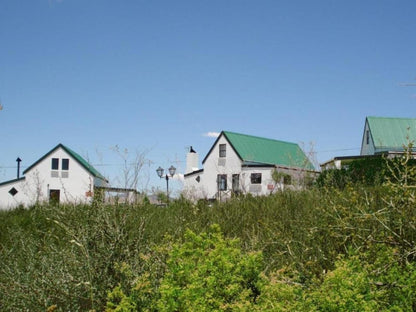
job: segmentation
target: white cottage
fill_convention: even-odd
[[[192,199],[228,199],[232,194],[247,193],[258,195],[266,195],[284,187],[299,188],[307,177],[314,177],[316,173],[313,166],[298,144],[225,131],[223,130],[202,162],[203,168],[198,170],[198,155],[192,148],[187,156],[187,171],[184,176],[184,195]]]
[[[385,154],[392,155],[403,152],[405,146],[416,139],[416,118],[402,118],[380,117],[367,117],[365,123],[361,147],[361,155],[370,155]]]
[[[66,203],[86,203],[91,201],[95,188],[100,187],[106,187],[108,182],[97,170],[78,154],[62,144],[59,144],[47,153],[23,172],[24,176],[16,179],[0,183],[0,209],[10,209],[21,205],[25,207],[33,205],[37,202],[52,201]]]
[[[416,118],[403,118],[381,117],[368,116],[365,120],[364,129],[362,137],[361,148],[360,155],[335,157],[332,159],[320,165],[321,170],[334,169],[340,169],[348,166],[352,161],[371,158],[386,157],[394,157],[402,154],[410,142],[415,142],[416,138]]]

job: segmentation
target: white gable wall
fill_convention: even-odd
[[[215,198],[217,194],[217,178],[218,174],[227,174],[227,188],[229,191],[222,192],[226,194],[231,194],[232,178],[232,174],[237,174],[241,172],[241,161],[223,134],[221,136],[213,147],[210,153],[203,164],[204,169],[203,172],[185,176],[184,187],[184,193],[189,198],[209,198],[207,199]],[[222,144],[226,144],[226,157],[219,157],[219,146]],[[196,180],[199,175],[200,180],[198,183]]]
[[[230,195],[230,191],[232,186],[232,174],[238,174],[241,172],[241,168],[242,162],[231,146],[223,134],[217,142],[217,143],[211,151],[204,163],[204,185],[207,191],[209,198],[213,198],[217,193],[217,176],[220,174],[227,174],[227,191],[223,191],[224,195]],[[226,145],[226,157],[219,157],[219,152],[221,143]]]

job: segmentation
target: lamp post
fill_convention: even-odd
[[[176,169],[172,164],[168,170],[169,174],[166,173],[165,177],[166,181],[166,187],[167,201],[169,204],[169,178],[173,178],[174,174],[175,176]],[[158,176],[161,178],[163,178],[164,174],[164,169],[159,166],[159,167],[156,171]]]

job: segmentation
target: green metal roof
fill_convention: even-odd
[[[62,144],[59,144],[51,150],[42,157],[37,161],[26,169],[23,173],[25,174],[27,172],[52,153],[54,151],[58,148],[60,147],[63,149],[72,157],[83,167],[95,177],[99,178],[105,181],[107,181],[107,179],[102,175],[90,164],[82,157],[77,153]]]
[[[235,151],[243,162],[248,165],[253,164],[278,165],[292,167],[304,168],[310,170],[314,170],[314,167],[298,144],[248,135],[226,131],[221,132],[227,139]]]
[[[409,142],[416,139],[416,118],[400,118],[378,117],[367,117],[367,120],[371,135],[376,149],[391,150],[402,150],[404,146],[407,146]]]

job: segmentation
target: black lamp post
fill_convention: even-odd
[[[169,204],[169,178],[173,178],[174,174],[175,176],[176,169],[172,164],[168,170],[169,174],[167,174],[165,175],[166,183],[166,187],[167,201]],[[161,178],[163,178],[164,174],[164,169],[159,166],[159,167],[156,171],[158,176]]]

